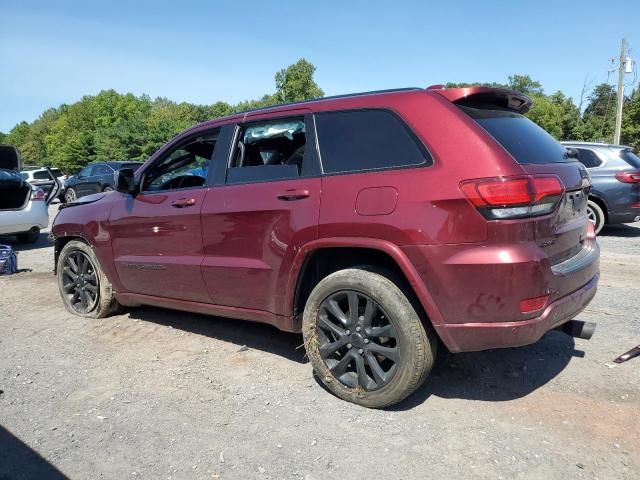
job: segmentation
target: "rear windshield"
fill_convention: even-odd
[[[59,169],[55,168],[51,168],[51,170],[54,176],[59,177],[64,175],[64,173]]]
[[[537,164],[576,161],[567,157],[566,149],[549,134],[533,122],[519,114],[506,111],[479,109],[463,106],[459,107],[470,116],[504,147],[519,164]]]
[[[636,168],[640,169],[640,157],[639,157],[631,150],[623,150],[620,155],[623,159],[633,167]]]

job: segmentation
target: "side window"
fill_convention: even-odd
[[[50,177],[47,171],[38,171],[33,173],[33,179],[36,180],[48,180],[51,178]]]
[[[91,173],[92,176],[104,175],[113,174],[114,170],[110,167],[107,165],[95,165]]]
[[[403,122],[391,112],[384,110],[353,110],[322,113],[316,115],[316,126],[323,169],[325,173],[338,173],[432,164],[430,155],[415,136]]]
[[[91,165],[89,165],[80,170],[79,174],[78,172],[78,177],[87,177],[91,175],[91,173],[93,166]]]
[[[306,145],[306,128],[303,116],[242,125],[238,133],[233,152],[230,167],[227,172],[227,183],[245,183],[249,182],[296,178],[301,175]]]
[[[599,167],[602,163],[602,161],[592,150],[579,148],[578,151],[578,161],[582,163],[585,167],[590,168]]]
[[[213,155],[219,130],[195,137],[173,148],[151,166],[144,174],[142,185],[142,191],[162,191],[186,188],[203,187],[206,181],[210,162]]]

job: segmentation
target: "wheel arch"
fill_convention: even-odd
[[[53,270],[54,274],[57,274],[57,265],[60,253],[65,246],[70,242],[74,240],[82,241],[84,243],[90,246],[90,244],[83,236],[75,234],[77,235],[68,235],[64,236],[56,237],[54,241],[54,268]]]
[[[287,302],[294,322],[298,324],[307,299],[311,291],[320,280],[335,271],[345,268],[367,265],[389,270],[397,276],[409,293],[413,296],[420,315],[438,330],[437,326],[443,323],[442,317],[430,293],[410,261],[398,246],[383,240],[359,238],[333,238],[310,242],[301,248],[295,259],[293,272],[289,279]]]

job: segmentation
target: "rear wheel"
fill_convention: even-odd
[[[113,188],[109,186],[105,186],[103,190],[103,192],[112,192],[113,190]]]
[[[362,269],[346,269],[331,274],[318,283],[310,295],[305,308],[303,319],[303,333],[307,354],[317,375],[327,388],[342,399],[367,407],[380,408],[392,405],[404,399],[420,386],[430,371],[435,360],[436,344],[434,335],[424,328],[418,314],[400,288],[385,275]]]
[[[65,192],[65,202],[67,203],[71,203],[75,201],[77,197],[76,194],[75,190],[72,188],[68,188]]]
[[[599,234],[605,224],[606,220],[604,212],[600,206],[595,202],[589,199],[587,209],[587,214],[588,218],[594,225],[595,233]]]
[[[70,312],[80,316],[94,318],[102,318],[116,312],[119,305],[113,297],[112,286],[103,272],[93,251],[86,243],[74,240],[66,244],[60,253],[57,265],[57,274],[59,291],[66,309]]]
[[[39,239],[40,233],[40,229],[35,229],[28,232],[17,234],[16,236],[19,243],[34,243]]]

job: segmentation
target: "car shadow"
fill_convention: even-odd
[[[38,237],[36,241],[32,243],[20,243],[15,236],[7,235],[0,236],[0,244],[6,245],[10,245],[14,250],[19,252],[52,247],[53,243],[49,238],[47,233],[41,232]]]
[[[421,404],[433,395],[439,397],[491,401],[507,401],[523,397],[545,385],[560,373],[574,357],[583,358],[585,353],[575,349],[575,343],[573,338],[559,331],[551,331],[535,344],[517,348],[499,349],[468,353],[450,354],[441,348],[435,365],[426,382],[413,394],[402,402],[387,409],[393,411],[409,410]],[[269,325],[233,319],[172,311],[154,307],[138,307],[130,310],[130,318],[167,326],[234,344],[239,348],[246,347],[271,353],[298,363],[307,363],[301,335],[283,332]],[[316,382],[324,389],[328,391],[317,378]]]
[[[45,459],[6,429],[0,425],[0,459],[0,480],[19,479],[30,479],[51,480],[66,479],[67,477]]]
[[[440,355],[427,381],[412,395],[402,402],[388,409],[399,411],[412,409],[425,401],[432,395],[443,398],[452,398],[498,402],[512,400],[523,397],[543,386],[563,371],[573,357],[584,358],[584,352],[575,349],[575,343],[573,338],[559,331],[550,331],[537,343],[522,347],[490,350],[479,352]]]
[[[597,236],[618,237],[625,237],[629,238],[640,237],[640,223],[636,223],[632,224],[621,224],[605,225],[601,231]]]
[[[130,318],[167,326],[188,332],[212,338],[237,345],[239,348],[244,347],[268,352],[298,363],[305,363],[305,354],[302,335],[284,332],[270,325],[241,320],[182,312],[150,307],[139,307],[130,309],[129,314]]]

